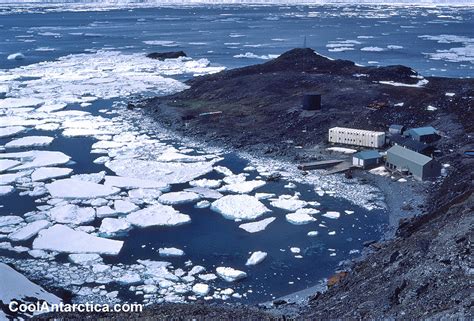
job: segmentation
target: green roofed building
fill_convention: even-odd
[[[441,171],[441,166],[437,161],[432,158],[408,149],[398,145],[395,145],[387,151],[386,167],[393,171],[397,171],[403,174],[411,175],[418,180],[425,180],[439,176]]]

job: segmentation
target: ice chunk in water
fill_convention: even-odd
[[[9,127],[0,127],[0,138],[5,138],[9,137],[14,136],[27,130],[26,129],[26,128],[22,126],[13,126]]]
[[[131,224],[126,220],[122,218],[117,219],[113,218],[104,218],[101,223],[101,225],[98,232],[105,236],[113,236],[120,233],[124,233],[128,231],[132,228]]]
[[[324,214],[322,214],[322,216],[332,219],[338,219],[340,217],[340,213],[336,211],[329,211]]]
[[[192,290],[195,294],[201,296],[205,296],[209,293],[210,289],[209,285],[202,283],[197,283],[193,286]]]
[[[296,197],[286,197],[285,195],[281,195],[278,200],[275,200],[270,203],[271,205],[272,206],[283,209],[289,211],[295,211],[307,205],[307,202],[303,200],[300,200]]]
[[[96,214],[94,209],[89,207],[80,207],[76,205],[70,204],[66,204],[61,206],[55,207],[50,210],[49,215],[51,219],[59,223],[79,225],[85,224],[94,221]]]
[[[256,198],[252,196],[246,195],[227,195],[215,201],[211,204],[211,209],[223,215],[225,218],[235,220],[252,220],[257,218],[271,211]]]
[[[103,185],[90,182],[73,179],[64,179],[60,180],[45,185],[51,195],[55,198],[72,199],[83,199],[104,197],[116,194],[120,191],[118,188]]]
[[[252,191],[261,187],[265,185],[266,183],[265,181],[257,180],[253,181],[249,181],[239,182],[224,186],[222,189],[223,190],[235,193],[246,194],[252,192]]]
[[[117,255],[120,251],[123,245],[123,241],[120,241],[97,237],[84,232],[74,230],[64,225],[57,224],[47,229],[41,230],[36,238],[33,242],[33,249],[38,249],[69,253],[91,253],[113,255]]]
[[[164,194],[159,197],[158,200],[160,203],[168,205],[172,205],[179,204],[195,202],[199,200],[200,200],[200,196],[197,194],[192,192],[188,192],[184,191],[185,192],[173,192]]]
[[[10,234],[9,234],[8,238],[13,241],[24,241],[28,240],[37,234],[43,229],[48,228],[51,224],[49,221],[45,220],[39,220],[28,224],[25,226],[14,232]]]
[[[242,224],[238,227],[250,233],[254,233],[262,231],[266,229],[266,227],[276,219],[275,217],[271,217],[259,221]]]
[[[253,252],[249,258],[246,263],[247,266],[251,265],[255,265],[260,263],[267,257],[267,253],[262,251],[255,251],[257,252]]]
[[[296,213],[287,214],[286,216],[286,220],[290,223],[296,225],[302,225],[310,223],[316,221],[316,219],[310,215],[309,215],[305,213],[300,213],[296,212]]]
[[[52,166],[65,164],[70,161],[70,157],[61,152],[51,151],[26,151],[28,152],[6,153],[0,153],[0,159],[18,159],[25,163],[14,168],[10,170],[16,170],[35,169],[33,168]]]
[[[185,254],[183,250],[177,248],[171,247],[169,248],[159,248],[159,250],[158,251],[160,256],[167,257],[178,256],[182,256]]]
[[[228,282],[233,282],[247,277],[247,275],[245,272],[231,268],[232,267],[217,267],[216,270],[216,274],[224,280]]]
[[[50,144],[51,144],[54,139],[53,137],[45,136],[26,136],[28,137],[24,137],[16,139],[11,141],[6,144],[5,145],[6,148],[18,148],[33,147],[46,146]]]
[[[182,214],[174,209],[173,207],[167,205],[155,204],[157,205],[150,206],[132,213],[127,216],[126,218],[131,224],[139,227],[158,226],[172,226],[181,225],[187,223],[191,221],[191,219],[188,215]]]
[[[72,173],[72,169],[67,168],[49,167],[45,167],[43,168],[39,168],[34,171],[31,176],[32,181],[43,181],[51,179],[56,178],[64,177],[69,175]]]
[[[11,186],[0,186],[0,196],[2,196],[7,195],[13,192],[14,190],[15,189]]]

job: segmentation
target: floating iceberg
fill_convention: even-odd
[[[218,188],[221,186],[222,182],[221,180],[201,179],[199,180],[194,180],[189,182],[189,185],[194,187],[209,188]]]
[[[128,231],[132,228],[131,224],[126,220],[122,218],[117,219],[115,218],[104,218],[101,223],[101,225],[98,232],[104,236],[109,236],[107,237],[113,236],[117,234],[124,233]]]
[[[0,196],[2,196],[7,195],[13,192],[14,190],[15,189],[11,186],[0,186]]]
[[[115,200],[114,203],[114,208],[117,213],[126,214],[130,213],[139,209],[139,207],[133,203],[128,201],[122,200]]]
[[[61,179],[45,185],[51,195],[55,198],[72,199],[83,199],[104,197],[116,194],[120,191],[118,188],[103,185],[90,182],[73,179]]]
[[[309,215],[305,213],[292,213],[286,215],[286,220],[290,223],[296,225],[301,225],[308,224],[312,222],[316,221],[316,219],[310,215]]]
[[[54,139],[53,137],[45,136],[26,136],[28,137],[24,137],[16,139],[11,141],[6,144],[5,145],[6,148],[16,148],[37,147],[46,146],[50,144],[51,144]]]
[[[50,210],[49,215],[52,220],[58,223],[71,224],[76,225],[80,225],[92,222],[96,218],[96,213],[94,209],[89,207],[80,207],[76,205],[70,204],[66,204],[61,206],[55,207]]]
[[[159,251],[159,255],[165,257],[182,256],[185,254],[183,250],[177,248],[171,247],[169,248],[159,248],[158,253]]]
[[[228,282],[233,282],[247,277],[247,275],[245,272],[231,268],[232,267],[217,267],[216,270],[216,274],[224,280]]]
[[[192,291],[197,295],[201,296],[205,296],[209,293],[210,289],[209,285],[202,283],[197,283],[192,287]]]
[[[266,229],[266,227],[276,219],[275,217],[271,217],[259,221],[242,224],[238,227],[250,233],[254,233],[262,231]]]
[[[8,235],[8,238],[12,241],[24,241],[28,240],[37,234],[42,230],[49,227],[51,224],[49,221],[45,220],[39,220],[28,224],[25,226]]]
[[[222,189],[223,190],[230,192],[236,193],[245,194],[252,192],[252,191],[261,187],[265,185],[266,183],[265,181],[257,180],[253,181],[249,181],[239,182],[224,186]]]
[[[255,253],[254,251],[248,259],[246,263],[247,266],[251,265],[255,265],[261,263],[267,256],[267,252],[257,251]]]
[[[54,166],[59,165],[64,165],[70,161],[70,157],[61,152],[51,151],[26,151],[28,152],[6,153],[0,153],[0,159],[13,159],[28,160],[22,164],[12,169],[19,170],[32,169],[40,167]]]
[[[33,242],[33,249],[47,250],[68,253],[91,253],[113,255],[117,255],[120,251],[123,245],[123,241],[112,240],[91,235],[84,232],[74,230],[64,225],[57,224],[47,229],[41,230],[36,238]]]
[[[42,167],[44,168],[39,168],[34,171],[31,176],[32,181],[43,181],[55,178],[58,178],[68,176],[72,173],[72,169],[67,168],[49,167]]]
[[[188,215],[182,214],[174,209],[173,207],[167,205],[155,204],[157,205],[150,206],[132,213],[127,216],[126,218],[131,224],[139,227],[160,226],[174,226],[188,223],[192,220]]]
[[[27,130],[26,129],[26,128],[22,126],[12,126],[10,127],[0,127],[0,138],[5,138],[14,136]]]
[[[283,209],[289,211],[295,211],[301,208],[302,208],[308,204],[306,201],[297,199],[296,197],[289,197],[286,195],[281,195],[278,200],[273,200],[270,204],[271,206]]]
[[[324,214],[322,214],[322,216],[332,219],[338,219],[340,217],[340,213],[336,211],[329,211]]]
[[[188,192],[184,191],[182,192],[174,192],[163,194],[158,198],[158,201],[163,204],[170,205],[189,203],[195,202],[201,199],[200,195],[192,192]]]
[[[233,220],[252,220],[257,218],[271,211],[257,199],[255,197],[247,195],[227,195],[217,200],[212,203],[210,208],[215,211],[223,215],[225,218]]]

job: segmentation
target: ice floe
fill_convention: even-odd
[[[5,138],[14,136],[25,131],[26,131],[26,127],[22,126],[11,126],[9,127],[0,127],[0,138]]]
[[[189,182],[189,185],[194,187],[211,188],[218,188],[221,186],[222,182],[221,180],[203,179],[199,179],[201,180],[194,180]]]
[[[210,289],[209,285],[207,284],[201,283],[197,283],[192,287],[192,291],[197,295],[201,296],[205,296],[209,293]]]
[[[316,221],[316,219],[310,215],[309,215],[305,213],[300,213],[296,212],[294,213],[288,214],[285,216],[287,221],[292,224],[297,225],[301,225],[308,224],[312,222]]]
[[[250,233],[256,233],[265,230],[268,225],[273,222],[276,218],[275,217],[271,217],[269,218],[263,219],[259,221],[242,224],[238,227]]]
[[[55,178],[59,178],[68,176],[72,173],[72,169],[67,168],[51,167],[42,167],[44,168],[39,168],[34,171],[31,176],[32,181],[44,181]]]
[[[265,185],[267,183],[264,181],[259,180],[255,180],[253,181],[246,181],[233,183],[229,185],[223,186],[220,191],[226,191],[234,193],[246,194]]]
[[[167,257],[182,256],[185,254],[183,250],[177,248],[171,247],[167,248],[159,248],[159,250],[158,251],[160,256]]]
[[[15,139],[5,144],[6,149],[7,148],[16,148],[37,147],[46,146],[50,144],[51,144],[54,139],[53,137],[45,136],[26,136],[28,137],[24,137],[16,139]]]
[[[115,200],[114,203],[114,208],[116,212],[122,214],[126,214],[130,213],[139,209],[139,207],[133,203],[129,201],[123,200]]]
[[[75,230],[64,225],[57,224],[47,229],[41,230],[33,242],[33,249],[47,250],[68,253],[91,253],[113,255],[117,255],[120,251],[123,245],[123,241],[114,240],[102,238],[83,232]]]
[[[192,192],[182,191],[184,192],[173,192],[162,194],[158,199],[159,202],[163,204],[170,205],[189,203],[195,202],[201,199],[200,195]]]
[[[101,223],[101,225],[99,229],[99,233],[104,236],[108,237],[112,237],[118,234],[125,233],[129,231],[132,227],[130,223],[125,219],[121,218],[115,219],[117,218],[104,218]]]
[[[51,195],[56,198],[71,199],[84,199],[104,197],[116,194],[120,191],[118,188],[103,185],[91,182],[83,181],[70,178],[72,179],[64,179],[58,180],[46,185],[46,187]]]
[[[267,257],[267,253],[262,251],[256,251],[255,253],[254,251],[248,259],[245,265],[249,266],[250,265],[256,265],[260,263]]]
[[[322,216],[332,219],[338,219],[340,217],[340,213],[336,211],[329,211],[323,214],[322,215]]]
[[[92,222],[96,218],[96,213],[94,209],[90,207],[80,207],[76,205],[72,204],[67,204],[59,206],[53,208],[49,211],[49,215],[52,220],[58,223],[78,225],[86,224]]]
[[[13,168],[15,170],[19,170],[34,169],[39,167],[43,167],[59,165],[64,165],[70,161],[70,157],[61,152],[51,151],[25,151],[27,152],[7,153],[0,153],[0,159],[17,159],[22,160],[22,164]]]
[[[253,196],[245,195],[226,195],[212,203],[210,208],[224,216],[225,218],[233,220],[252,220],[257,218],[271,211],[267,207]]]
[[[232,267],[217,267],[216,269],[216,273],[219,277],[228,282],[233,282],[247,277],[247,275],[245,272],[231,268]]]
[[[167,205],[156,204],[134,212],[127,215],[126,219],[133,225],[138,227],[161,226],[173,226],[185,224],[190,222],[191,218],[187,215],[181,213],[177,211],[172,207]]]
[[[11,186],[0,186],[0,196],[4,196],[9,194],[13,192],[14,190],[15,189]]]
[[[289,211],[295,211],[306,206],[308,204],[306,201],[298,199],[298,196],[282,195],[277,199],[271,201],[270,205],[274,207],[280,208]]]
[[[32,237],[36,235],[42,230],[49,227],[51,224],[49,221],[45,220],[39,220],[28,224],[25,226],[8,235],[8,238],[12,241],[25,241],[31,239]]]

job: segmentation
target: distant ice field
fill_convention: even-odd
[[[0,68],[9,68],[59,57],[72,53],[85,53],[98,50],[118,50],[126,52],[142,52],[172,50],[183,50],[194,58],[206,58],[217,64],[231,68],[260,62],[274,57],[291,48],[303,46],[306,36],[306,45],[334,58],[348,59],[364,65],[374,62],[385,65],[394,64],[409,65],[425,76],[473,77],[473,51],[474,27],[472,7],[360,6],[237,6],[140,8],[108,10],[96,4],[95,11],[83,12],[81,7],[53,7],[49,8],[17,6],[13,9],[5,5],[0,5]],[[7,61],[7,56],[21,53],[25,58],[13,56]]]

